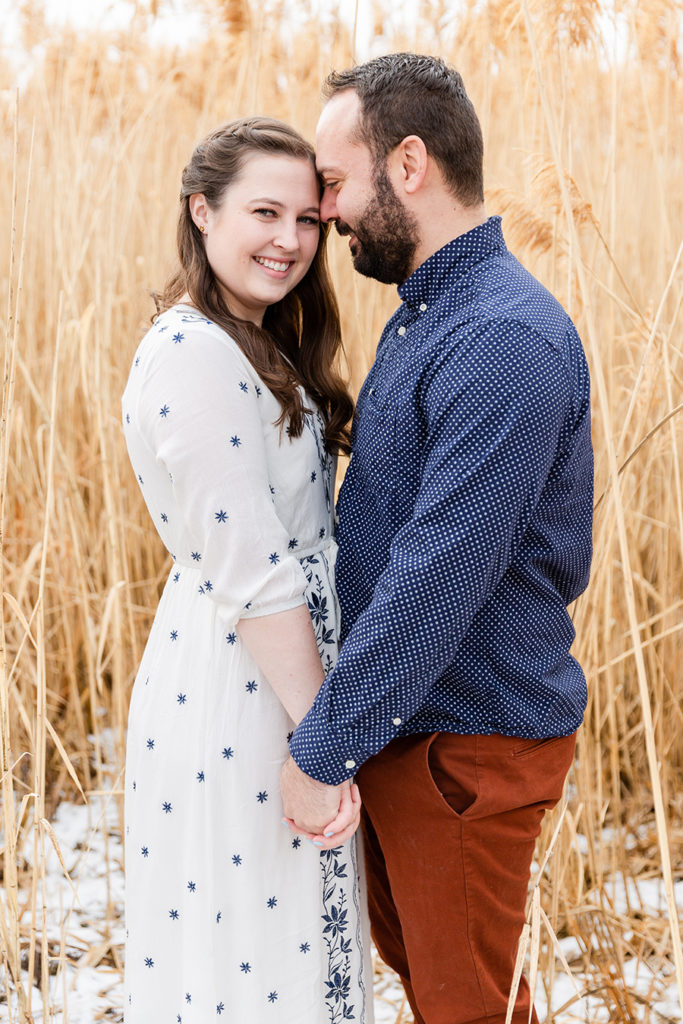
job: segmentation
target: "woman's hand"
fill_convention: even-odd
[[[296,826],[295,822],[289,818],[283,819],[293,831],[312,841],[316,847],[322,850],[338,847],[348,840],[355,832],[360,822],[361,800],[358,786],[348,781],[342,784],[339,807],[336,817],[318,834],[307,832]]]

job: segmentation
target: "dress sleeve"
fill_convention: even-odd
[[[227,611],[230,620],[282,611],[303,603],[306,579],[298,559],[288,552],[288,532],[277,515],[272,496],[264,428],[269,424],[264,410],[277,416],[274,400],[230,337],[212,324],[185,324],[179,343],[170,332],[156,339],[151,352],[146,353],[141,368],[144,375],[135,414],[143,440],[170,477],[174,498],[183,520],[183,543],[189,549],[173,552],[178,562],[201,568],[201,588]]]

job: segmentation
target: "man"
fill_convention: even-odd
[[[340,494],[337,581],[343,617],[342,655],[291,740],[291,757],[282,772],[285,812],[300,828],[317,833],[334,817],[341,782],[355,774],[361,792],[371,920],[379,953],[401,975],[417,1024],[503,1023],[505,1018],[534,847],[544,812],[559,800],[587,700],[583,672],[568,652],[575,634],[566,608],[587,585],[591,553],[592,481],[588,370],[578,334],[559,304],[506,250],[498,217],[487,218],[483,204],[481,128],[458,73],[436,58],[397,53],[330,76],[317,138],[318,166],[325,186],[320,213],[346,235],[356,270],[381,281],[398,283],[402,305],[387,323],[357,405],[351,462]],[[512,1020],[528,1021],[530,993],[523,981]]]

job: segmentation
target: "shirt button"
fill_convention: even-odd
[[[347,769],[351,769],[355,767],[356,763],[354,760],[349,759],[345,762],[345,766]]]
[[[406,331],[406,327],[402,325],[398,328],[397,332],[399,336],[401,336],[405,335]]]
[[[393,719],[393,723],[395,726],[399,726],[400,725],[402,721],[400,718],[397,717]]]
[[[421,312],[423,312],[427,310],[427,304],[423,302],[423,303],[420,304],[419,308]]]

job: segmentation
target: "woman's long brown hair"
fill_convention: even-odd
[[[206,254],[204,239],[191,217],[189,196],[202,192],[210,208],[219,208],[226,190],[240,174],[246,158],[253,154],[284,155],[307,160],[315,167],[314,149],[291,127],[275,119],[254,117],[228,123],[211,132],[196,148],[182,176],[177,237],[179,263],[160,296],[155,296],[159,313],[175,304],[186,294],[197,309],[222,328],[235,340],[268,388],[280,402],[283,410],[277,422],[296,438],[303,432],[305,407],[297,386],[301,384],[322,413],[326,424],[326,442],[329,451],[349,453],[349,421],[354,405],[334,362],[341,347],[339,313],[326,262],[325,245],[327,226],[321,226],[319,243],[312,265],[303,279],[285,297],[267,308],[261,328],[230,313]]]

